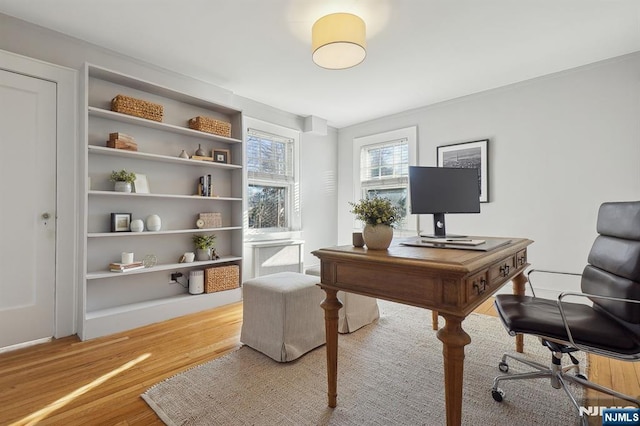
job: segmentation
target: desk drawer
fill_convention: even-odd
[[[515,275],[516,269],[516,255],[512,255],[506,258],[505,258],[489,267],[488,272],[488,277],[489,285],[493,285],[498,282],[502,282],[504,279]]]
[[[467,298],[467,302],[471,302],[480,296],[488,290],[489,290],[490,286],[487,279],[487,275],[488,271],[481,272],[470,277],[466,280]]]
[[[527,264],[527,251],[528,250],[524,249],[516,253],[516,268],[520,268]]]

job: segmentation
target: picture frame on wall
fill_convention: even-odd
[[[476,168],[478,171],[478,177],[480,192],[480,202],[483,203],[489,202],[489,187],[488,182],[489,178],[488,157],[488,147],[489,139],[483,139],[474,141],[445,145],[437,146],[437,167],[443,167],[466,168]]]
[[[130,227],[132,215],[131,213],[111,213],[111,232],[130,232]]]
[[[224,163],[229,164],[231,160],[230,159],[230,150],[220,149],[214,149],[212,153],[213,161],[217,163]]]

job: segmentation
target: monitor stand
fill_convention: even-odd
[[[444,213],[433,213],[434,235],[426,235],[420,234],[420,237],[429,238],[441,239],[445,238],[449,239],[464,238],[468,238],[465,235],[447,234],[446,231]]]

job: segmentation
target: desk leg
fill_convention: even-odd
[[[434,310],[432,310],[432,329],[434,330],[438,330],[439,326],[438,311]]]
[[[337,362],[338,340],[338,315],[339,309],[343,306],[337,297],[337,290],[323,288],[327,296],[320,305],[325,311],[326,352],[327,364],[328,396],[328,406],[334,408],[337,404]]]
[[[471,342],[470,336],[462,329],[462,322],[464,318],[447,314],[441,314],[446,320],[444,327],[437,332],[437,338],[443,342],[444,378],[447,426],[457,426],[461,425],[462,405],[463,370],[464,364],[464,347]]]
[[[518,295],[525,295],[525,286],[528,280],[522,272],[513,277],[512,281],[513,285],[513,294]],[[522,333],[515,336],[516,342],[516,352],[523,353],[524,348],[523,337]]]

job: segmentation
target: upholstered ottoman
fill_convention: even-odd
[[[342,302],[343,306],[339,311],[338,333],[351,333],[379,318],[379,311],[377,299],[348,292],[338,291],[337,295],[338,299]],[[320,277],[320,265],[309,268],[305,271],[306,274]],[[318,277],[317,282],[320,282]]]
[[[243,321],[240,340],[244,344],[263,353],[278,362],[286,362],[294,360],[311,350],[325,343],[324,311],[320,305],[325,296],[323,291],[316,285],[318,281],[317,277],[293,272],[282,272],[249,280],[243,283]]]

